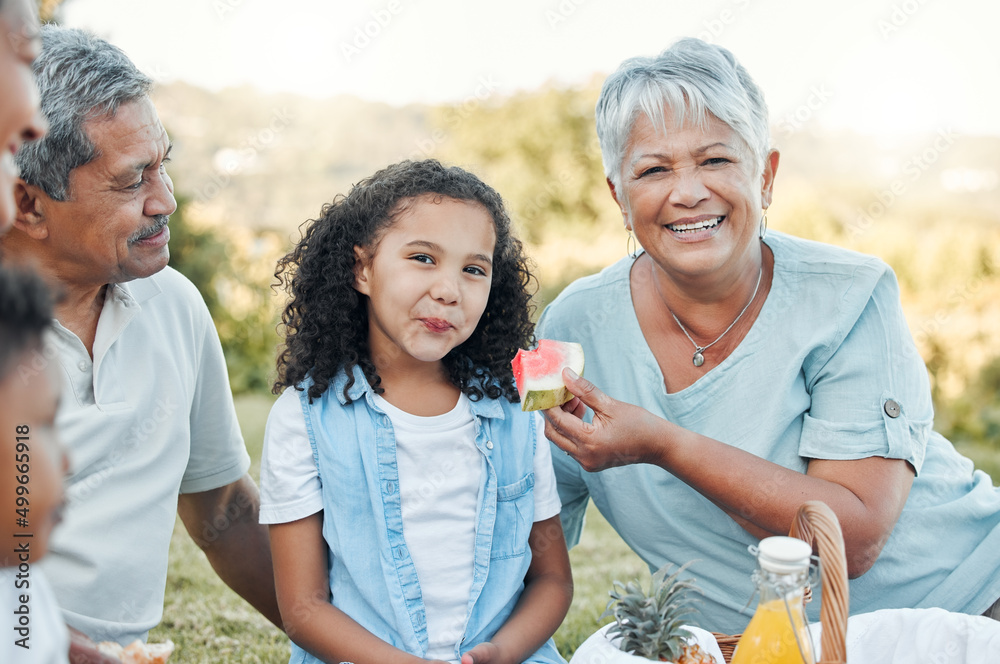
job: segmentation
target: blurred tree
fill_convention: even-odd
[[[1000,451],[1000,370],[1000,355],[982,368],[977,376],[970,380],[966,390],[943,410],[937,417],[941,433],[953,441],[988,445]]]
[[[462,104],[435,108],[431,117],[441,138],[441,156],[446,160],[472,169],[505,197],[522,238],[535,245],[544,241],[547,234],[578,233],[590,230],[614,208],[606,186],[594,124],[594,108],[599,90],[596,82],[582,88],[558,88],[550,86],[499,100],[471,98]]]
[[[63,4],[64,0],[38,0],[39,17],[41,22],[54,22],[56,19],[56,14],[61,5]]]
[[[170,265],[190,279],[201,293],[215,322],[226,357],[232,390],[236,394],[253,391],[266,392],[270,390],[277,344],[280,340],[276,332],[278,315],[270,285],[278,244],[272,233],[245,231],[222,235],[215,227],[190,223],[191,204],[182,196],[178,196],[178,209],[171,217]]]

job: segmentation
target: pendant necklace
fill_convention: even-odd
[[[758,292],[761,281],[763,270],[763,265],[761,265],[754,291],[750,299],[732,323],[712,342],[704,346],[699,346],[694,340],[677,317],[669,307],[666,308],[689,341],[693,344],[695,348],[692,360],[695,367],[701,367],[705,361],[703,353],[704,351],[715,344],[723,338],[742,317],[754,300]],[[666,304],[659,290],[659,286],[654,277],[654,284],[661,299]]]

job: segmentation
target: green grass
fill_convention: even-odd
[[[259,664],[283,664],[289,660],[289,644],[287,638],[219,580],[202,554],[178,521],[172,538],[163,622],[149,634],[151,643],[170,639],[178,646],[169,664],[215,664],[219,662],[241,662]],[[599,627],[598,617],[604,610],[613,580],[626,581],[638,577],[645,586],[649,577],[648,569],[623,542],[592,505],[581,541],[570,553],[575,585],[573,604],[567,617],[554,637],[559,650],[568,659],[579,645]],[[237,411],[252,460],[251,475],[259,480],[259,462],[265,422],[273,397],[257,395],[237,398]],[[963,447],[959,449],[994,478],[1000,478],[1000,454],[993,448]]]
[[[160,642],[170,638],[177,647],[169,664],[216,664],[220,662],[236,662],[258,664],[284,664],[289,658],[289,644],[287,638],[221,581],[178,520],[172,536],[163,620],[149,635],[149,642]],[[237,413],[252,462],[250,471],[255,480],[259,480],[259,466],[265,423],[273,398],[262,394],[237,398]]]
[[[574,577],[574,599],[568,615],[554,636],[556,644],[561,654],[568,660],[579,645],[602,625],[611,622],[610,618],[598,622],[599,617],[606,608],[609,597],[608,593],[614,580],[625,582],[638,577],[644,588],[648,586],[650,574],[647,567],[636,554],[632,552],[591,503],[588,509],[585,528],[578,545],[570,550],[570,559]]]

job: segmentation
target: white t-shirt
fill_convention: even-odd
[[[68,664],[69,634],[51,589],[41,569],[33,565],[18,579],[19,569],[12,567],[0,567],[0,614],[2,618],[3,636],[0,640],[0,664]]]
[[[421,417],[404,412],[376,395],[375,401],[391,420],[396,443],[404,537],[417,572],[426,611],[429,641],[428,659],[453,660],[455,644],[463,634],[473,576],[473,562],[480,491],[485,461],[475,445],[475,422],[468,399],[463,393],[452,411],[435,417]],[[323,509],[322,489],[313,457],[297,390],[287,389],[273,405],[265,431],[261,473],[261,500],[260,519],[262,523],[285,523],[309,516]],[[550,448],[539,420],[534,462],[535,522],[557,515],[561,509],[551,463]]]
[[[96,641],[109,640],[127,643],[144,637],[162,616],[169,545],[175,522],[178,493],[201,492],[230,484],[243,476],[250,464],[237,421],[219,338],[204,301],[191,282],[169,267],[148,278],[109,286],[98,323],[92,359],[80,339],[58,322],[49,337],[65,376],[56,424],[70,457],[71,472],[66,485],[67,504],[63,522],[53,531],[49,554],[41,561],[67,622]],[[208,540],[219,536],[214,524],[205,524],[198,536]]]

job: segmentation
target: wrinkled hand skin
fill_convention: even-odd
[[[607,396],[592,383],[569,370],[563,370],[563,380],[575,397],[560,407],[546,410],[546,436],[561,449],[572,456],[587,472],[595,472],[609,468],[638,463],[650,463],[656,456],[656,450],[650,447],[652,424],[649,420],[654,416],[643,409]],[[586,423],[581,419],[589,406],[594,414],[592,422]]]

